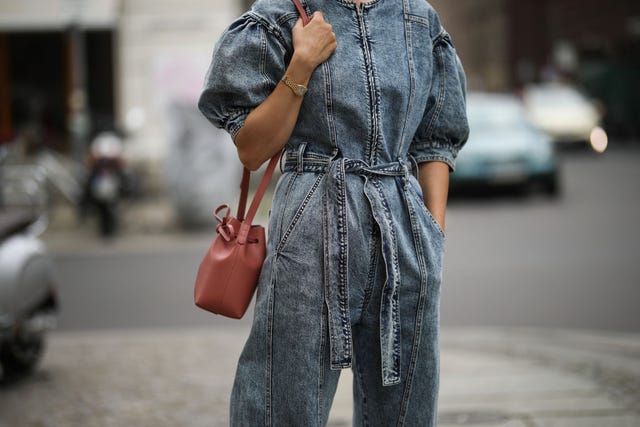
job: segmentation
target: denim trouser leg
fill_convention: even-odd
[[[322,217],[314,214],[321,210],[320,192],[317,187],[321,176],[290,174],[284,177],[274,198],[281,192],[299,191],[304,188],[303,198],[290,194],[289,200],[295,200],[295,203],[282,202],[273,208],[269,232],[282,238],[270,241],[268,254],[259,283],[254,320],[251,333],[240,358],[231,400],[231,426],[320,426],[325,425],[341,371],[329,369],[329,345],[322,279],[323,275],[323,244],[321,236]]]
[[[383,387],[380,374],[381,359],[380,352],[379,303],[386,272],[380,260],[382,256],[380,245],[373,260],[376,264],[375,283],[370,300],[354,329],[354,363],[353,368],[354,426],[436,426],[439,377],[439,305],[444,241],[441,232],[433,219],[422,203],[420,190],[410,184],[399,196],[405,198],[408,209],[403,220],[417,225],[412,229],[415,239],[410,235],[399,235],[398,250],[402,276],[400,291],[401,329],[401,383]]]
[[[323,227],[322,192],[323,174],[286,173],[276,191],[269,232],[276,237],[269,241],[268,254],[259,283],[254,322],[251,333],[240,358],[231,399],[231,426],[324,426],[327,420],[340,372],[330,369],[330,344],[325,296],[323,239],[319,235]],[[352,333],[354,385],[354,426],[436,426],[439,375],[438,358],[439,297],[444,238],[422,202],[417,183],[395,178],[384,178],[389,190],[384,193],[389,205],[407,207],[393,210],[391,215],[396,223],[408,231],[396,233],[398,265],[402,273],[399,287],[400,333],[399,347],[393,352],[400,357],[399,383],[394,385],[382,386],[381,366],[380,313],[382,293],[387,281],[387,274],[382,250],[380,229],[363,197],[363,181],[356,176],[347,179],[347,223],[349,231],[348,307]]]

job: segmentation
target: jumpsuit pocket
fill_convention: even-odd
[[[417,199],[418,204],[421,206],[421,209],[425,214],[430,222],[436,230],[440,238],[444,241],[446,240],[446,235],[441,226],[427,207],[424,202],[423,193],[419,183],[415,177],[411,176],[409,179],[409,187],[413,194]]]
[[[310,208],[313,197],[317,193],[324,175],[320,174],[315,175],[308,173],[299,174],[294,173],[290,181],[281,203],[282,212],[279,221],[279,237],[275,252],[282,252],[298,228],[301,222],[308,222],[305,215],[308,210],[319,210]],[[307,230],[313,233],[312,227],[302,227],[311,229]],[[322,232],[320,220],[320,226],[319,231]],[[320,218],[321,211],[317,213]]]

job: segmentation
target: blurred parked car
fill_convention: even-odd
[[[452,191],[467,189],[512,185],[516,185],[527,190],[532,186],[538,187],[551,196],[557,195],[559,191],[559,165],[552,140],[548,135],[530,125],[520,100],[514,96],[505,94],[490,94],[470,93],[467,99],[468,117],[471,131],[469,139],[457,158],[456,170],[450,175]]]
[[[546,83],[544,84],[527,86],[523,93],[523,100],[528,118],[533,125],[548,133],[556,143],[567,144],[573,143],[588,144],[596,151],[603,152],[607,147],[607,135],[600,125],[602,117],[596,105],[577,90],[571,86],[559,83]]]

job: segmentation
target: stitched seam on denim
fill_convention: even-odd
[[[325,320],[327,315],[325,314],[327,309],[324,305],[321,310],[320,323],[320,332],[321,336],[319,354],[319,374],[318,378],[317,401],[317,413],[318,425],[320,425],[323,418],[323,410],[322,391],[325,380],[325,370],[324,359],[326,348],[326,339]]]
[[[398,176],[405,176],[405,171],[395,164],[384,167],[380,164],[372,167],[365,166],[362,161],[355,159],[350,159],[345,162],[345,170],[347,174],[357,174],[363,176],[385,177]],[[309,157],[305,154],[303,169],[304,172],[326,172],[330,165],[327,160],[321,157],[317,159]],[[288,159],[284,165],[285,172],[297,172],[297,161],[294,159]]]
[[[315,152],[306,149],[303,158],[305,163],[311,160],[321,161],[326,165],[330,160],[330,156],[328,155]],[[288,146],[286,153],[286,158],[287,162],[295,162],[298,154],[297,147]],[[308,147],[312,143],[309,141],[305,141]]]
[[[290,194],[293,188],[294,184],[299,175],[292,172],[285,172],[285,174],[289,173],[288,181],[285,190],[285,192],[280,203],[279,210],[278,221],[275,228],[276,232],[276,236],[282,236],[283,229],[284,215],[287,207],[290,201]],[[287,175],[283,175],[281,179],[284,179]],[[274,245],[274,247],[278,248],[278,245]],[[281,239],[280,237],[278,244]]]
[[[286,187],[284,195],[281,201],[280,213],[279,218],[277,229],[277,236],[282,236],[284,228],[284,217],[287,207],[290,202],[291,193],[293,189],[299,175],[294,173],[291,173]],[[277,245],[274,246],[277,247]]]
[[[341,326],[345,341],[346,347],[345,351],[351,358],[352,342],[350,319],[348,277],[345,273],[348,268],[348,254],[349,250],[348,227],[347,211],[346,207],[342,210],[343,215],[339,216],[338,225],[338,229],[343,229],[346,236],[344,242],[340,241],[341,247],[339,261],[339,271],[344,273],[340,277],[340,293],[343,297],[338,299],[343,323]],[[346,180],[344,168],[339,168],[340,178],[337,183],[342,187],[338,195],[346,195]],[[337,197],[338,203],[346,204],[348,200]],[[342,366],[349,367],[352,363],[343,363]]]
[[[354,375],[355,379],[358,383],[358,386],[361,392],[362,396],[361,409],[362,407],[362,427],[369,427],[368,419],[368,415],[367,408],[368,408],[367,401],[364,384],[362,377],[362,372],[360,364],[356,358],[355,364],[356,370],[356,375]]]
[[[244,117],[238,122],[238,118],[249,114],[251,110],[250,108],[242,107],[227,107],[227,113],[222,117],[221,124],[224,129],[233,136],[237,133],[244,123]]]
[[[361,323],[365,313],[370,303],[373,292],[373,288],[375,284],[375,275],[378,264],[378,250],[379,246],[378,237],[376,230],[377,225],[376,221],[372,217],[371,223],[369,249],[369,253],[370,263],[367,278],[364,297],[361,309],[360,317],[357,323]]]
[[[371,123],[367,145],[369,164],[374,164],[377,160],[378,155],[377,151],[379,147],[378,141],[379,135],[379,120],[380,122],[379,107],[380,99],[379,88],[376,82],[376,74],[371,51],[369,37],[370,37],[364,17],[364,10],[362,10],[362,14],[358,14],[359,27],[360,27],[361,42],[365,61],[365,68],[367,79],[369,99],[369,108]]]
[[[297,209],[293,217],[280,241],[279,245],[277,247],[276,252],[281,253],[289,239],[290,236],[298,223],[308,204],[311,198],[315,193],[324,175],[318,175],[311,189],[307,193],[299,207]]]
[[[246,12],[246,16],[251,20],[256,23],[263,28],[272,35],[279,41],[282,46],[286,45],[286,43],[279,26],[274,25],[265,18],[251,10]]]
[[[406,415],[411,389],[413,376],[415,369],[415,365],[418,355],[422,329],[422,320],[426,297],[427,273],[427,269],[424,263],[424,256],[422,244],[417,228],[417,223],[413,206],[408,197],[407,189],[411,187],[409,182],[405,181],[403,195],[405,199],[405,203],[408,207],[409,220],[411,224],[412,236],[420,273],[420,294],[418,307],[416,312],[414,337],[405,386],[398,422],[398,426],[404,425],[404,419]]]
[[[439,91],[437,103],[434,107],[435,111],[427,128],[425,139],[430,139],[435,127],[435,125],[443,108],[446,94],[446,86],[445,77],[446,71],[443,52],[441,46],[435,46],[434,48],[438,63],[438,75]]]
[[[371,130],[373,127],[373,118],[371,112],[371,91],[372,93],[371,82],[369,76],[369,71],[367,50],[366,41],[366,34],[363,30],[362,21],[364,20],[356,10],[356,19],[358,26],[358,36],[364,60],[364,75],[367,88],[367,93],[369,112],[366,117],[368,121],[367,125],[369,133],[366,141],[365,142],[365,156],[369,161],[372,155],[371,150]],[[354,8],[355,10],[355,3]]]
[[[380,111],[381,99],[380,86],[378,83],[376,64],[371,50],[368,51],[371,58],[371,75],[375,97],[373,110],[375,121],[374,120],[373,141],[374,146],[372,151],[374,156],[371,160],[371,166],[377,163],[379,156],[379,152],[383,147],[384,145],[381,140],[383,136],[381,132],[381,125],[382,121]],[[370,45],[368,28],[365,22],[365,27],[367,30],[367,44]]]
[[[429,149],[429,148],[434,149],[446,149],[450,151],[455,151],[455,145],[449,138],[443,138],[439,140],[430,139],[432,140],[416,140],[415,146],[418,148]]]
[[[290,12],[286,13],[279,17],[276,21],[276,25],[281,26],[289,21],[293,19],[297,20],[300,16],[296,9],[296,11],[294,12]]]
[[[398,384],[401,380],[401,362],[400,357],[401,345],[396,338],[401,335],[401,326],[399,321],[395,322],[397,333],[393,333],[392,343],[393,349],[392,360],[393,358],[393,366],[398,365],[398,371],[390,378],[392,378],[387,385],[391,385]],[[390,214],[391,210],[386,201],[382,187],[377,179],[373,179],[372,183],[378,194],[390,227],[389,231],[392,236],[392,241],[396,241],[395,230],[392,226],[394,223]],[[400,271],[393,271],[400,282],[395,292],[398,293],[401,286],[401,275]],[[390,285],[388,281],[382,289],[381,306],[384,299],[384,294],[386,287]],[[398,258],[393,258],[391,262],[392,268],[398,264]],[[398,318],[399,316],[399,305],[397,301],[394,307]],[[384,373],[383,365],[381,362],[382,377],[386,380]],[[380,348],[381,354],[385,354],[382,348],[382,341],[381,339]],[[396,247],[395,256],[398,257],[397,248]],[[387,270],[387,279],[389,276],[389,271]],[[387,260],[385,258],[385,265],[387,264]],[[391,330],[394,330],[393,325]],[[392,299],[392,306],[394,301]],[[395,320],[399,319],[391,319]]]
[[[331,76],[331,72],[330,67],[328,61],[323,61],[322,68],[325,86],[325,91],[326,117],[329,130],[329,135],[332,147],[337,147],[337,136],[335,124],[334,120],[333,101],[332,93]]]
[[[420,24],[429,28],[430,26],[428,19],[424,18],[424,17],[409,13],[404,12],[404,15],[405,19]]]
[[[274,294],[274,288],[277,281],[277,270],[276,266],[277,256],[277,252],[273,257],[272,266],[271,264],[272,272],[271,283],[268,291],[267,322],[267,329],[266,338],[267,342],[266,367],[265,407],[265,426],[270,427],[271,426],[272,408],[272,383],[273,375],[272,371],[273,349],[273,328]]]
[[[436,35],[436,36],[432,38],[432,43],[435,45],[444,40],[446,41],[446,39],[449,35],[446,31],[442,25],[440,25],[440,27],[439,31]]]
[[[400,141],[399,153],[403,153],[405,150],[405,142],[406,134],[413,108],[412,108],[415,101],[415,72],[413,58],[413,50],[411,29],[411,25],[405,20],[404,25],[405,37],[406,41],[405,45],[406,49],[410,80],[410,84],[409,97],[407,103],[407,111],[403,125]],[[405,12],[405,16],[407,15],[406,11],[408,8],[408,0],[403,0],[403,9]]]
[[[324,248],[323,256],[324,264],[324,290],[325,302],[328,312],[328,324],[330,336],[331,369],[336,370],[351,367],[352,343],[352,337],[350,325],[350,316],[348,296],[348,287],[343,283],[345,279],[344,273],[338,277],[338,302],[337,307],[339,320],[334,319],[331,307],[332,285],[331,279],[333,270],[329,270],[331,251],[329,239],[325,238],[323,242]],[[329,216],[336,211],[330,210],[328,192],[330,183],[325,182],[322,199],[322,216],[323,236],[329,236],[335,229],[329,230]],[[344,271],[345,252],[348,248],[339,241],[339,269]],[[339,362],[333,359],[340,356],[337,343],[344,344],[343,352],[347,354],[347,361],[343,360]],[[337,203],[346,203],[346,199],[341,198],[344,187],[339,187],[335,195]],[[336,228],[339,232],[346,223],[346,218],[338,216],[338,223]],[[340,179],[335,180],[338,185],[344,185],[344,174],[341,173]],[[325,180],[333,179],[333,170],[323,176]],[[336,168],[341,169],[338,162]],[[342,337],[337,335],[342,331]],[[337,331],[340,326],[341,331]]]
[[[317,164],[309,164],[313,161],[306,161],[303,168],[304,172],[317,173],[325,173],[327,170],[327,163]],[[285,163],[285,172],[296,172],[296,163],[292,163],[288,164]]]
[[[329,278],[325,270],[323,287],[324,291],[325,305],[327,309],[327,317],[328,333],[330,336],[329,342],[330,356],[331,360],[336,350],[334,344],[337,338],[335,334],[336,329],[334,324],[333,317],[329,311],[329,306],[330,302],[329,297]],[[328,262],[327,254],[328,254],[328,243],[327,239],[323,239],[323,265],[326,266]],[[325,235],[328,228],[327,219],[326,215],[322,214],[323,235]],[[327,206],[326,198],[322,197],[322,205],[323,212],[327,211]],[[333,370],[333,365],[331,361],[331,367]],[[324,179],[328,179],[326,175]]]
[[[267,44],[266,37],[264,29],[261,28],[260,33],[261,50],[260,55],[260,73],[263,79],[263,90],[265,93],[265,98],[268,96],[269,92],[270,79],[266,72],[265,68],[266,64]]]
[[[356,4],[355,0],[337,0],[339,4],[340,3],[348,7],[356,9]],[[370,7],[375,4],[379,2],[381,0],[369,0],[361,3],[361,7],[366,8]]]
[[[244,119],[243,121],[237,123],[229,127],[228,131],[235,145],[235,140],[238,134],[244,123]]]

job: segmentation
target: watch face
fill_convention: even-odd
[[[302,95],[304,95],[306,91],[305,88],[301,87],[297,87],[297,94],[301,96]]]

